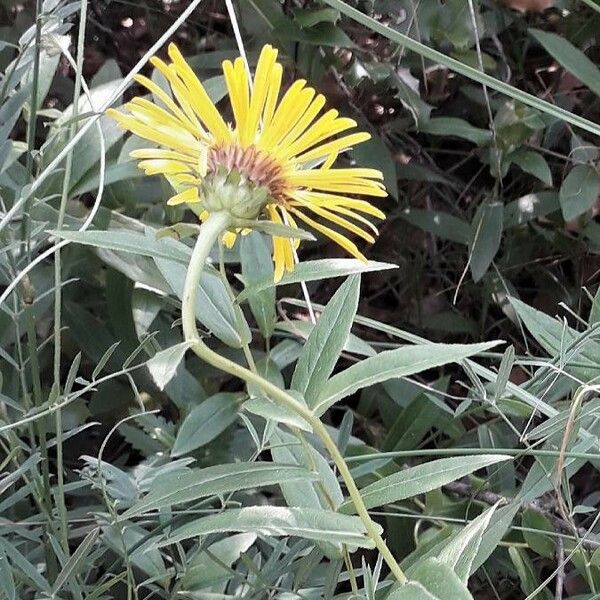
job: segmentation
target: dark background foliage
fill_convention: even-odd
[[[240,29],[252,65],[263,43],[279,46],[288,81],[304,77],[336,107],[372,134],[372,141],[352,151],[350,159],[383,171],[390,196],[380,203],[387,216],[368,258],[399,265],[397,269],[364,274],[355,329],[359,351],[343,355],[340,365],[351,365],[367,343],[371,351],[396,347],[404,340],[390,327],[441,343],[467,343],[501,339],[508,344],[481,362],[500,375],[493,381],[476,371],[452,366],[371,386],[335,406],[325,419],[347,443],[347,456],[396,451],[396,459],[351,463],[362,486],[433,455],[499,449],[514,453],[514,460],[375,512],[393,552],[409,564],[450,535],[452,526],[496,503],[517,507],[504,524],[496,512],[492,521],[503,529],[468,585],[474,598],[594,598],[600,582],[596,516],[599,501],[597,461],[575,453],[597,453],[596,401],[591,390],[578,397],[575,390],[594,384],[600,352],[595,339],[600,310],[596,293],[600,268],[598,141],[600,102],[600,6],[590,1],[374,0],[347,3],[375,21],[503,82],[587,119],[593,126],[579,129],[539,106],[529,106],[408,49],[340,12],[336,2],[242,0],[235,5]],[[336,579],[343,562],[326,562],[315,546],[241,539],[225,568],[200,549],[159,550],[128,560],[128,553],[158,522],[135,524],[124,542],[108,515],[135,502],[161,470],[183,468],[192,457],[198,467],[255,458],[252,428],[236,414],[240,384],[192,360],[164,390],[146,369],[124,376],[123,362],[142,343],[153,352],[179,342],[178,303],[134,283],[164,289],[166,274],[147,257],[72,245],[63,254],[63,301],[62,391],[87,390],[64,410],[64,461],[72,552],[97,525],[98,531],[59,597],[92,597],[92,589],[106,583],[106,597],[128,598],[135,581],[138,597],[203,597],[185,564],[216,571],[233,597],[240,582],[252,582],[244,598],[306,591],[308,598],[349,593],[348,579]],[[26,309],[16,317],[8,310],[0,313],[0,372],[4,423],[15,423],[29,414],[38,376],[42,410],[56,400],[52,368],[52,260],[47,259],[25,280],[34,293],[33,341]],[[182,1],[89,0],[82,74],[92,89],[114,90],[110,83],[126,75],[188,5]],[[31,107],[26,96],[0,113],[8,144],[0,147],[0,194],[4,213],[65,144],[75,71],[63,55],[39,76],[44,90],[28,159],[26,141]],[[140,230],[140,222],[158,227],[194,218],[183,210],[165,207],[166,182],[142,177],[128,157],[128,143],[105,122],[107,183],[96,223],[99,229]],[[231,19],[224,2],[205,0],[172,37],[217,100],[224,96],[219,63],[238,53]],[[0,521],[0,562],[19,548],[25,562],[12,558],[4,587],[7,597],[49,597],[33,572],[65,571],[56,540],[49,542],[38,524],[17,535]],[[298,286],[278,289],[279,329],[265,344],[248,310],[258,360],[277,362],[275,378],[288,378],[300,347],[296,330],[308,324],[304,297]],[[35,2],[0,0],[0,93],[4,108],[20,91],[6,70],[30,42],[20,37],[35,24]],[[99,141],[91,135],[76,147],[66,223],[77,227],[96,199]],[[210,437],[187,452],[174,452],[193,403],[223,391],[232,414],[218,415]],[[59,168],[37,192],[32,214],[34,258],[49,246],[63,177]],[[5,475],[4,523],[41,520],[45,502]],[[3,434],[1,460],[7,470],[15,453],[35,454],[31,441],[53,433],[51,417],[35,421],[43,433],[21,426]],[[47,1],[44,11],[56,19],[56,35],[74,35],[69,46],[74,55],[79,6]],[[28,263],[8,260],[18,247],[18,224],[4,230],[0,290]],[[341,281],[323,277],[308,284],[311,301],[326,305]],[[301,261],[343,256],[337,247],[322,240],[302,246]],[[236,250],[225,257],[231,281],[239,288]],[[30,371],[25,330],[37,351],[38,373]],[[50,443],[47,477],[56,482],[57,451]],[[365,560],[374,568],[375,554],[353,555],[356,568]],[[123,94],[124,101],[142,91],[134,83]],[[561,488],[555,473],[570,464]],[[100,476],[97,457],[101,449],[106,471]],[[96,385],[100,374],[122,373]],[[534,449],[549,451],[546,464]],[[46,538],[45,554],[34,542]]]

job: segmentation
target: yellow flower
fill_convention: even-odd
[[[253,82],[249,81],[245,62],[240,58],[222,64],[235,124],[230,124],[225,121],[200,82],[175,45],[171,44],[167,52],[172,62],[168,64],[155,57],[151,62],[170,83],[172,97],[147,77],[137,75],[135,79],[151,92],[161,105],[136,97],[126,105],[128,115],[111,109],[109,113],[122,127],[159,146],[132,151],[131,156],[140,160],[139,166],[149,175],[163,174],[178,192],[167,202],[171,205],[200,203],[200,216],[205,219],[211,207],[203,206],[202,184],[211,174],[236,171],[251,184],[266,191],[263,213],[272,222],[293,227],[300,221],[333,240],[355,257],[366,260],[354,242],[322,221],[326,221],[371,243],[378,231],[364,215],[384,219],[384,213],[359,196],[383,197],[387,196],[380,171],[368,168],[331,168],[339,154],[371,137],[367,132],[356,132],[334,137],[357,126],[353,119],[341,117],[335,108],[322,112],[327,101],[303,80],[295,81],[280,98],[283,68],[276,60],[277,50],[268,45],[262,49]],[[296,241],[283,237],[273,237],[273,254],[276,282],[287,271],[293,271]],[[228,232],[226,240],[230,245],[235,239],[235,232]]]

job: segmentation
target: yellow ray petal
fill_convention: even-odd
[[[180,174],[176,174],[171,177],[178,184],[188,184],[197,186],[201,183],[201,179],[190,174],[186,173],[182,173]]]
[[[298,171],[286,174],[286,180],[289,188],[297,187],[309,189],[313,191],[330,192],[337,192],[346,195],[362,194],[379,197],[385,197],[387,194],[385,187],[381,181],[360,177],[354,176],[353,169],[335,169],[323,170],[318,169],[314,170]]]
[[[379,231],[377,227],[367,219],[360,214],[349,209],[343,206],[335,205],[326,208],[327,210],[333,212],[341,214],[353,219],[363,224],[373,231],[374,235],[377,236],[379,235]]]
[[[316,230],[328,237],[339,245],[355,257],[364,262],[368,262],[365,256],[361,253],[353,242],[344,236],[333,230],[315,221],[300,211],[294,208],[289,209],[300,219],[305,222]]]
[[[325,104],[326,101],[324,95],[318,95],[310,104],[302,116],[294,126],[277,145],[285,148],[295,141],[310,125]]]
[[[275,282],[279,282],[286,270],[289,272],[293,271],[294,265],[294,257],[291,243],[288,239],[274,235],[273,242],[274,278]],[[283,224],[282,219],[277,209],[276,205],[269,205],[267,208],[270,218],[274,223]]]
[[[131,114],[143,120],[148,124],[159,123],[168,127],[184,129],[195,137],[199,138],[206,137],[199,128],[194,126],[187,120],[182,120],[156,105],[143,98],[138,97],[131,100],[126,106]]]
[[[324,163],[321,167],[324,171],[330,169],[337,159],[339,152],[334,152],[328,156]]]
[[[237,80],[233,64],[229,59],[222,62],[222,68],[230,104],[235,118],[237,114],[239,114],[241,110],[239,105],[240,95],[237,90],[238,81]]]
[[[195,156],[184,154],[170,150],[158,148],[145,148],[143,149],[137,149],[130,152],[129,157],[136,159],[168,159],[175,160],[192,164],[196,164],[199,159],[199,155]]]
[[[169,70],[173,75],[171,82],[172,90],[178,101],[181,107],[190,121],[202,132],[202,136],[208,138],[207,131],[202,125],[196,114],[196,112],[192,105],[190,92],[178,75],[178,71],[173,64],[169,65]]]
[[[142,75],[135,75],[133,79],[145,87],[165,105],[176,117],[182,121],[187,122],[190,127],[194,126],[193,122],[189,121],[185,114],[162,88],[150,79]]]
[[[297,202],[302,206],[318,207],[328,211],[341,214],[357,221],[368,227],[376,235],[378,235],[378,229],[367,219],[357,212],[348,207],[347,203],[338,204],[319,201],[319,199],[314,197],[312,193],[308,192],[298,192],[292,195],[295,199],[291,203]]]
[[[195,188],[189,188],[174,196],[170,198],[166,203],[171,206],[187,203],[195,203],[200,201],[198,194],[198,189],[194,187]]]
[[[202,137],[207,137],[207,133],[198,120],[195,113],[190,104],[191,96],[189,92],[179,77],[176,68],[168,65],[163,61],[157,57],[152,57],[151,62],[160,73],[166,78],[170,85],[171,89],[177,100],[181,108],[189,119],[201,133]]]
[[[284,206],[280,206],[278,207],[282,214],[283,222],[290,227],[295,228],[299,228],[297,224],[291,213],[287,210],[286,210]],[[300,239],[295,238],[291,240],[293,245],[294,249],[298,249],[300,243]]]
[[[332,181],[346,181],[350,182],[359,180],[362,182],[373,179],[379,181],[371,183],[377,183],[383,179],[383,174],[377,169],[357,167],[325,169],[320,168],[314,169],[298,170],[289,176],[292,181],[299,179],[315,181],[327,180]]]
[[[304,208],[313,212],[321,217],[334,223],[356,235],[370,243],[374,243],[375,241],[374,237],[363,230],[355,224],[340,216],[326,209],[315,204],[311,204],[309,201],[304,203],[300,203]]]
[[[356,122],[351,119],[337,116],[338,112],[334,109],[328,111],[323,115],[300,136],[285,152],[284,157],[289,158],[296,156],[324,140],[352,128],[356,127]]]
[[[285,255],[284,248],[283,244],[284,242],[283,238],[275,237],[273,239],[273,250],[274,272],[274,280],[276,283],[281,280],[285,271]]]
[[[259,146],[267,150],[272,147],[275,141],[281,137],[282,133],[285,128],[284,135],[291,127],[286,128],[290,120],[290,115],[297,114],[298,102],[306,84],[306,80],[297,80],[287,90],[278,106],[275,108],[275,112],[268,126],[264,127]],[[308,98],[305,94],[304,99]],[[308,95],[312,93],[309,90]],[[298,115],[296,120],[301,116]],[[315,90],[312,90],[313,95]]]
[[[191,172],[191,165],[177,161],[166,159],[151,159],[149,160],[144,160],[138,163],[139,168],[145,171],[147,175],[164,174],[170,174],[168,175],[186,173]]]
[[[245,64],[242,58],[237,58],[233,64],[229,61],[224,61],[223,66],[225,76],[236,125],[236,130],[238,133],[243,130],[248,116],[249,106],[249,90],[247,74]]]
[[[278,145],[282,144],[284,139],[292,132],[296,125],[302,118],[310,106],[315,94],[315,90],[311,88],[305,88],[297,93],[297,95],[289,99],[288,105],[282,104],[280,109],[279,107],[273,120],[268,144],[270,144],[272,152]]]
[[[373,185],[367,185],[356,183],[351,184],[342,182],[332,181],[323,181],[321,182],[315,182],[306,186],[312,191],[332,192],[341,194],[362,195],[378,197],[387,197],[387,192],[382,188],[377,186],[372,182]]]
[[[270,86],[270,82],[271,72],[277,56],[277,50],[266,44],[261,52],[254,77],[253,87],[247,119],[243,129],[240,134],[240,142],[244,148],[253,143],[258,128],[259,120],[264,108]]]
[[[174,130],[167,132],[157,127],[152,127],[143,122],[138,120],[131,116],[119,112],[113,109],[108,109],[107,114],[116,120],[120,126],[143,138],[159,144],[187,154],[195,153],[199,152],[201,145],[187,130],[181,129]]]
[[[283,69],[279,63],[275,63],[271,71],[270,84],[266,100],[262,118],[263,126],[263,130],[266,130],[270,126],[278,100],[282,77]]]
[[[334,152],[340,153],[358,144],[368,140],[372,137],[368,132],[359,132],[357,133],[351,134],[319,146],[301,155],[296,156],[295,160],[300,163],[317,160]]]
[[[367,201],[343,196],[312,191],[310,192],[297,192],[303,199],[307,199],[320,205],[329,208],[340,206],[344,206],[355,211],[359,211],[381,219],[385,219],[385,213],[375,206]]]
[[[201,120],[217,141],[223,141],[231,139],[231,132],[203,86],[194,72],[185,60],[178,49],[174,44],[170,44],[168,50],[169,55],[179,75],[186,86],[190,93],[189,100],[196,113]]]
[[[292,241],[288,238],[284,238],[283,242],[285,267],[287,272],[293,272],[295,265],[295,259],[293,250]]]

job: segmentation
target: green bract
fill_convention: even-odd
[[[224,167],[220,167],[217,171],[206,176],[199,187],[199,195],[203,199],[202,206],[209,214],[215,212],[226,212],[234,219],[256,219],[266,205],[269,198],[269,188],[257,185],[235,170],[228,172]]]

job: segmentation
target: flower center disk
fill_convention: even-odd
[[[209,149],[207,159],[207,167],[209,173],[217,172],[219,168],[224,168],[228,171],[237,171],[249,181],[257,186],[269,189],[269,195],[274,201],[281,202],[284,198],[286,184],[283,174],[282,166],[271,156],[259,150],[253,145],[243,148],[237,145],[227,145],[225,146],[213,147]]]

